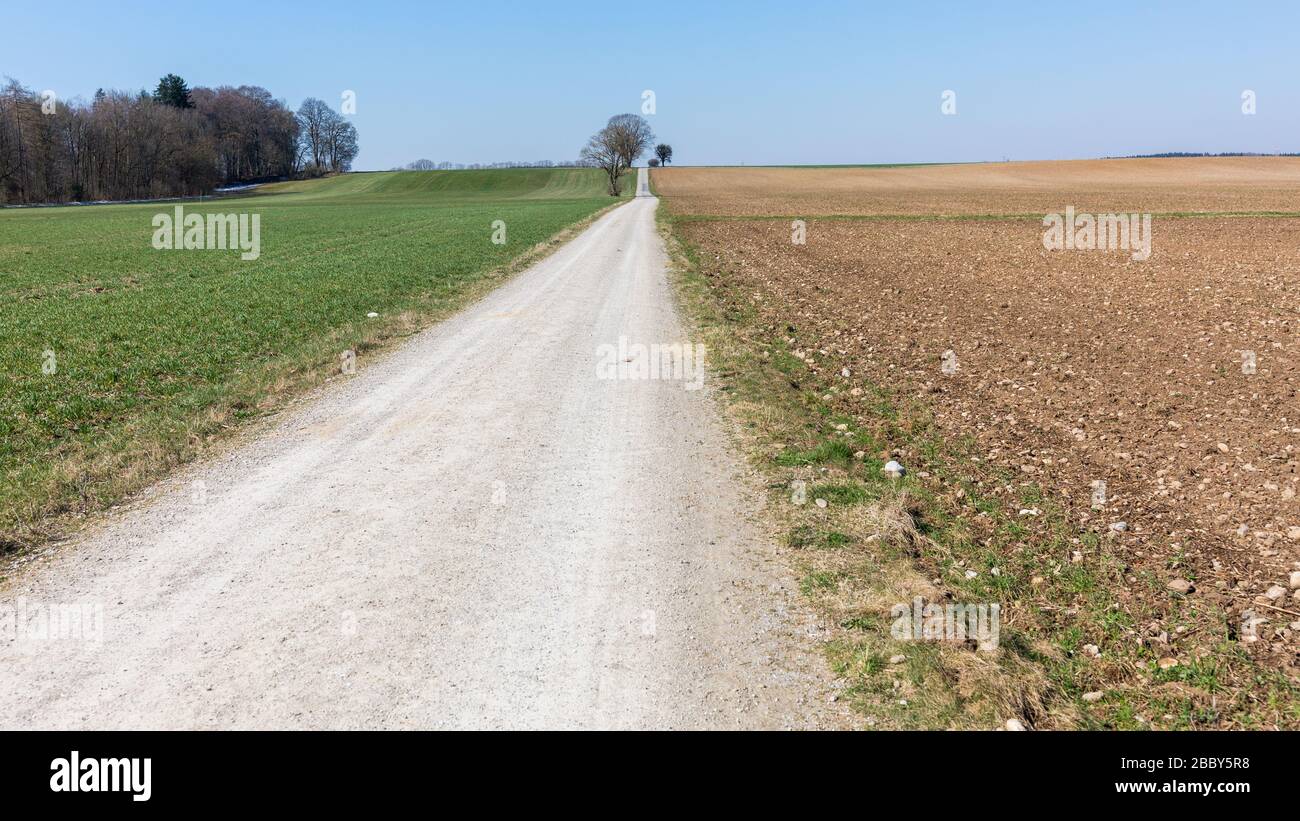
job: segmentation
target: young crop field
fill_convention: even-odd
[[[13,550],[59,532],[78,516],[112,503],[201,449],[236,423],[275,407],[294,391],[340,371],[343,354],[352,350],[363,364],[367,350],[464,304],[566,228],[587,219],[610,204],[599,169],[514,169],[475,171],[370,173],[264,186],[250,196],[169,203],[0,210],[0,524],[0,546]],[[188,214],[257,214],[260,219],[260,250],[255,259],[242,259],[240,250],[159,250],[153,246],[155,214],[172,214],[178,205]]]
[[[999,726],[1007,714],[1037,727],[1204,728],[1300,726],[1300,403],[1299,326],[1300,160],[1248,158],[1039,163],[880,169],[667,169],[654,172],[698,315],[708,330],[752,455],[772,475],[774,526],[782,531],[809,597],[835,627],[828,651],[857,709],[884,726]],[[990,602],[1002,606],[1002,643],[992,654],[959,644],[899,642],[891,636],[890,607],[918,597],[930,602]],[[1128,250],[1047,250],[1043,217],[1070,207],[1083,211],[1154,214],[1150,258],[1139,260]],[[907,476],[895,481],[880,472],[888,459],[903,463]],[[793,504],[790,487],[807,486],[807,504]]]

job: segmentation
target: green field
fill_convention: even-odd
[[[364,367],[364,351],[390,338],[411,332],[483,291],[557,233],[611,204],[597,169],[507,169],[476,171],[369,173],[267,186],[252,195],[184,203],[19,209],[0,210],[0,493],[0,550],[20,548],[63,531],[77,517],[112,503],[195,454],[238,422],[274,407],[288,395],[338,371],[341,351],[356,350]],[[243,262],[237,250],[155,250],[153,217],[181,204],[187,213],[260,213],[261,257]],[[491,243],[495,220],[506,223],[506,244]]]

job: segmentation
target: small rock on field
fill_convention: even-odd
[[[906,656],[901,654],[892,656],[889,660],[889,664],[903,664],[906,660]]]
[[[1088,703],[1094,703],[1100,701],[1103,697],[1103,692],[1099,691],[1094,691],[1083,694],[1082,699]]]
[[[884,473],[891,478],[896,479],[900,478],[906,474],[906,470],[898,461],[890,460],[883,468]]]
[[[376,318],[380,315],[376,312],[369,312],[367,315],[368,318]]]
[[[1300,526],[1292,526],[1287,529],[1287,538],[1293,541],[1300,541]]]
[[[1300,571],[1292,571],[1289,576],[1289,586],[1293,589],[1300,589]]]
[[[818,497],[815,501],[816,506],[820,508],[827,508],[828,504],[827,500]]]
[[[854,458],[858,460],[863,460],[866,455],[864,451],[858,451],[854,453]]]
[[[1098,646],[1094,644],[1085,644],[1082,649],[1085,654],[1093,658],[1099,658],[1101,654]]]
[[[1006,730],[1011,731],[1026,731],[1026,728],[1023,723],[1016,719],[1008,719],[1005,725]]]
[[[1128,528],[1127,522],[1121,521],[1120,522],[1116,522],[1109,525],[1110,530],[1117,532],[1126,532]]]
[[[1159,660],[1158,663],[1159,668],[1163,670],[1167,670],[1177,666],[1179,664],[1178,660],[1171,657],[1164,657]]]
[[[1285,596],[1288,591],[1280,585],[1273,585],[1264,593],[1265,597],[1273,601],[1277,601]]]
[[[1220,452],[1225,454],[1229,453],[1230,449],[1226,443],[1221,442],[1217,444],[1217,448]]]
[[[1175,579],[1167,583],[1167,589],[1175,593],[1186,594],[1192,592],[1195,588],[1191,582],[1183,579]]]

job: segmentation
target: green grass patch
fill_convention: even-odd
[[[787,467],[835,463],[846,465],[851,463],[854,457],[854,448],[841,438],[824,442],[808,450],[783,451],[775,457],[776,464]]]
[[[839,483],[827,483],[814,485],[808,493],[813,499],[820,498],[834,504],[845,505],[854,505],[869,501],[877,497],[867,487],[861,484],[852,482],[843,482]]]

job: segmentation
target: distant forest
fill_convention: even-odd
[[[168,73],[153,92],[97,91],[90,102],[61,100],[51,92],[38,93],[9,78],[0,91],[0,204],[24,204],[143,199],[203,195],[222,185],[298,176],[313,176],[349,170],[359,150],[356,128],[322,101],[309,97],[295,113],[268,91],[256,86],[189,88],[182,78]]]

